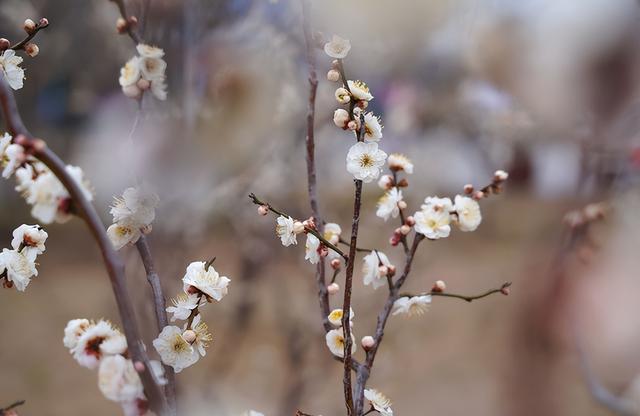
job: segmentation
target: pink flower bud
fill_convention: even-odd
[[[506,296],[508,296],[510,293],[510,289],[507,285],[506,287],[502,287],[501,289],[501,293]]]
[[[394,185],[393,177],[390,175],[382,175],[378,181],[378,185],[381,189],[386,190],[387,190],[391,189]]]
[[[398,202],[398,207],[402,210],[406,209],[407,207],[407,203],[404,201],[402,200]]]
[[[48,18],[44,17],[39,20],[39,26],[43,28],[48,26],[49,24]]]
[[[262,205],[258,207],[258,211],[259,215],[264,216],[266,216],[269,212],[268,206]]]
[[[400,240],[400,239],[397,234],[394,233],[390,239],[389,240],[389,244],[393,246],[397,246],[399,244]]]
[[[327,290],[329,295],[333,295],[337,294],[340,290],[340,288],[338,284],[334,282],[335,283],[332,283],[327,286]]]
[[[473,199],[478,200],[480,200],[485,197],[485,193],[481,191],[476,191],[473,195]]]
[[[388,272],[387,276],[391,277],[395,276],[396,272],[396,267],[393,265],[389,265],[388,267],[387,265]]]
[[[357,126],[357,122],[354,120],[352,120],[348,122],[347,127],[350,130],[354,131],[358,128]]]
[[[334,69],[332,69],[328,71],[327,76],[327,80],[331,82],[335,82],[339,81],[340,77],[340,75],[338,71]]]
[[[319,256],[323,258],[328,256],[329,252],[328,253],[328,248],[324,246],[322,246],[319,250]]]
[[[126,33],[128,29],[128,24],[126,20],[123,18],[121,17],[117,19],[116,25],[116,29],[117,33],[122,34]]]
[[[335,270],[337,270],[340,268],[341,264],[341,263],[339,259],[335,258],[336,259],[332,259],[330,263],[331,267]]]
[[[389,270],[387,266],[383,265],[381,266],[379,266],[379,273],[384,276],[387,276],[389,272]]]
[[[371,349],[375,344],[375,340],[374,339],[372,336],[364,336],[361,341],[361,344],[364,349],[367,350]]]
[[[470,195],[472,194],[474,190],[474,186],[471,184],[465,184],[463,190],[464,188],[464,192],[466,195]]]
[[[139,99],[141,96],[141,90],[137,87],[138,86],[134,84],[124,87],[123,86],[123,91],[124,95],[130,98],[135,99]]]
[[[411,227],[406,224],[403,225],[399,228],[401,234],[406,235],[411,231]]]
[[[440,280],[439,280],[435,282],[432,288],[432,292],[438,292],[436,293],[444,292],[446,289],[446,285],[444,281]]]
[[[31,34],[33,34],[34,33],[36,29],[36,25],[34,21],[30,19],[26,19],[24,22],[23,27],[26,33]]]
[[[303,232],[304,232],[304,226],[302,222],[298,221],[294,221],[293,227],[293,231],[295,234],[299,234]]]
[[[25,45],[25,51],[30,57],[34,57],[38,55],[39,51],[39,47],[34,43],[29,43]]]
[[[135,361],[134,363],[134,367],[137,372],[143,372],[145,369],[145,365],[143,362],[139,361]]]
[[[189,329],[185,331],[184,331],[183,335],[182,335],[185,340],[186,341],[191,344],[192,343],[196,340],[197,335],[196,335],[195,331]]]
[[[416,224],[415,220],[413,216],[408,216],[405,220],[405,224],[409,226],[412,226]]]
[[[136,84],[141,91],[145,91],[149,89],[151,85],[150,81],[147,80],[143,78],[140,78],[137,82]]]
[[[8,39],[4,38],[0,38],[0,51],[3,51],[9,48],[10,46],[10,42]]]
[[[507,180],[509,175],[508,174],[506,171],[502,170],[497,170],[494,174],[494,180],[497,182],[502,182]]]

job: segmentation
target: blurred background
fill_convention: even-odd
[[[440,278],[453,293],[474,294],[513,280],[512,292],[468,304],[455,299],[435,298],[429,312],[421,318],[391,318],[369,385],[389,395],[397,415],[607,415],[588,393],[576,349],[576,339],[596,376],[613,392],[640,404],[639,256],[640,230],[640,104],[639,100],[640,6],[633,0],[446,0],[436,1],[311,0],[313,30],[350,39],[353,48],[345,62],[348,77],[367,81],[375,97],[370,106],[385,124],[382,149],[407,154],[417,166],[404,197],[414,211],[428,195],[453,196],[468,182],[483,187],[497,168],[511,172],[506,192],[483,202],[483,223],[476,233],[453,232],[451,238],[423,244],[406,289],[425,292]],[[344,414],[340,364],[332,359],[324,343],[312,266],[304,261],[304,244],[286,250],[274,236],[274,217],[259,217],[246,195],[251,191],[298,218],[308,217],[304,153],[307,75],[299,0],[151,0],[143,37],[166,51],[169,98],[165,103],[146,97],[142,119],[132,134],[137,104],[123,95],[118,84],[119,69],[135,52],[130,38],[115,34],[117,8],[108,0],[0,0],[0,35],[14,41],[22,38],[22,21],[46,16],[52,25],[36,38],[41,54],[25,60],[27,81],[16,95],[27,126],[70,163],[83,167],[95,190],[95,202],[107,225],[111,200],[140,177],[162,197],[150,241],[167,296],[178,294],[185,266],[217,255],[216,269],[232,279],[229,295],[202,312],[215,338],[207,356],[178,376],[182,415],[234,415],[253,408],[269,415],[293,415],[296,409],[327,416]],[[79,219],[66,224],[48,226],[47,252],[40,258],[39,275],[24,293],[5,289],[0,295],[0,407],[22,398],[28,402],[18,410],[25,415],[113,415],[120,409],[99,394],[96,373],[77,365],[62,344],[63,329],[70,318],[107,318],[119,323],[111,290],[96,247]],[[349,231],[353,185],[343,160],[352,140],[332,124],[335,85],[324,78],[332,60],[318,49],[319,90],[316,119],[318,177],[322,216]],[[401,250],[386,243],[396,224],[383,224],[374,211],[380,188],[366,184],[360,238],[362,246],[382,247],[396,265],[402,261]],[[156,332],[147,283],[135,248],[121,250],[140,323],[149,344]],[[372,334],[386,293],[363,286],[358,262],[355,287],[356,339]],[[607,201],[611,208],[607,217],[567,250],[564,214],[594,201]],[[33,221],[25,204],[7,181],[0,188],[0,243],[9,247],[13,228]],[[131,14],[139,16],[144,0],[127,0]],[[341,296],[335,296],[331,307],[341,306]]]

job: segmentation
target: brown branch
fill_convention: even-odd
[[[15,51],[20,50],[24,50],[25,46],[37,35],[39,31],[44,29],[48,27],[49,23],[47,19],[44,18],[37,22],[34,29],[31,33],[28,33],[26,37],[22,40],[9,48]]]
[[[34,138],[25,127],[18,111],[14,95],[4,76],[0,74],[0,102],[7,129],[13,136],[23,135],[27,144],[28,150],[38,159],[47,166],[66,188],[73,202],[78,214],[85,222],[89,228],[100,249],[112,286],[132,360],[145,363],[145,370],[140,374],[151,409],[163,415],[166,408],[166,402],[163,392],[156,383],[152,374],[148,357],[145,351],[135,317],[134,309],[126,287],[124,264],[114,249],[106,233],[105,228],[92,204],[86,199],[80,186],[67,172],[64,162],[52,151],[47,147],[44,141]]]
[[[161,284],[146,237],[142,235],[137,242],[136,246],[145,270],[147,278],[152,290],[152,296],[158,329],[158,334],[162,331],[164,327],[168,325],[168,320],[165,307],[166,301]],[[176,398],[175,373],[172,366],[164,365],[164,367],[167,383],[164,390],[169,408],[173,414],[176,414]]]
[[[313,38],[311,31],[310,7],[311,7],[309,0],[301,0],[302,12],[302,25],[304,34],[305,46],[309,75],[308,79],[309,85],[309,95],[307,105],[307,131],[305,140],[306,148],[306,157],[308,186],[307,187],[311,211],[317,225],[319,233],[323,232],[323,222],[320,216],[317,192],[317,184],[315,160],[315,137],[314,133],[315,113],[315,104],[318,85],[315,50]],[[316,267],[316,278],[318,297],[322,322],[325,333],[333,329],[327,317],[330,312],[330,304],[327,290],[325,273],[326,263],[325,259],[321,258]]]
[[[0,409],[0,416],[4,416],[6,414],[8,415],[9,413],[8,412],[17,407],[24,405],[26,401],[24,400],[20,400],[11,404],[4,408]]]
[[[125,0],[109,0],[116,4],[119,10],[121,17],[127,22],[126,29],[125,27],[126,32],[136,45],[143,43],[143,42],[139,34],[134,30],[134,26],[131,22],[131,17],[133,16],[128,15],[125,3]]]
[[[398,295],[399,298],[404,297],[424,296],[426,295],[447,297],[460,299],[470,303],[475,300],[477,300],[497,293],[508,294],[507,289],[513,284],[510,282],[504,282],[500,288],[491,289],[477,295],[464,295],[447,292],[442,292],[432,291],[424,293],[417,294],[405,293]]]
[[[346,261],[348,260],[348,256],[337,247],[324,238],[324,236],[316,230],[309,227],[305,227],[305,231],[313,235],[319,239],[327,248],[331,249],[342,257]],[[281,211],[276,209],[271,205],[259,199],[254,193],[250,193],[249,197],[254,204],[267,207],[270,211],[280,216],[292,218],[291,216]]]
[[[364,252],[369,253],[374,251],[378,252],[381,251],[375,248],[370,248],[356,247],[356,252]],[[349,246],[350,244],[351,243],[347,241],[340,237],[339,242],[341,244]]]

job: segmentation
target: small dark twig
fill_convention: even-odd
[[[17,407],[24,405],[27,402],[24,400],[20,400],[11,404],[4,408],[0,409],[0,416],[4,416],[6,412],[7,412]]]
[[[417,294],[405,293],[400,294],[398,297],[407,297],[422,296],[426,295],[447,297],[460,299],[470,303],[475,300],[476,300],[498,293],[507,294],[509,293],[505,291],[513,284],[510,282],[505,282],[498,288],[492,289],[477,295],[464,295],[447,292],[440,292],[432,291],[424,293]]]
[[[119,10],[121,16],[127,23],[126,29],[127,33],[136,45],[137,45],[143,42],[139,34],[135,31],[134,27],[131,23],[131,17],[133,16],[128,15],[126,7],[124,0],[109,0],[115,3]]]

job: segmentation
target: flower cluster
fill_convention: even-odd
[[[163,58],[165,52],[160,48],[144,44],[138,44],[136,48],[139,55],[133,57],[122,67],[119,82],[125,95],[130,98],[141,99],[145,91],[150,90],[155,97],[160,100],[166,100],[167,94],[166,77],[165,73],[167,65]]]
[[[345,345],[345,336],[344,329],[342,326],[342,321],[344,313],[342,309],[334,309],[327,317],[328,321],[337,328],[328,331],[325,336],[327,346],[333,355],[342,358],[344,357]],[[349,323],[351,331],[352,343],[351,354],[355,353],[356,349],[355,337],[353,331],[353,319],[355,314],[352,308],[349,314]]]
[[[382,125],[379,118],[372,113],[365,111],[369,102],[374,98],[365,82],[358,80],[351,80],[343,79],[342,61],[347,55],[351,47],[349,41],[334,35],[331,41],[325,44],[324,49],[328,56],[335,58],[332,68],[326,76],[331,82],[339,82],[342,78],[342,87],[336,88],[335,97],[339,104],[348,106],[348,110],[343,108],[335,110],[333,118],[334,124],[341,129],[353,131],[358,141],[348,151],[346,159],[347,171],[353,175],[355,179],[368,183],[378,178],[387,157],[386,153],[378,148],[378,142],[383,138]]]
[[[166,309],[171,315],[170,321],[187,320],[183,327],[172,325],[164,327],[158,337],[153,342],[154,347],[161,357],[163,363],[174,368],[177,373],[196,363],[200,357],[206,356],[206,349],[213,338],[209,331],[206,323],[202,322],[200,308],[214,299],[219,302],[228,292],[229,278],[222,276],[212,267],[211,262],[193,262],[187,268],[186,273],[182,280],[184,293],[172,301],[173,305]]]
[[[134,363],[128,357],[126,337],[108,321],[100,319],[97,323],[86,319],[74,319],[69,321],[64,331],[63,343],[75,360],[82,366],[93,370],[98,369],[98,385],[101,392],[107,399],[119,403],[122,407],[125,415],[136,416],[147,414],[147,403],[138,373],[144,369],[144,363]],[[159,384],[167,384],[164,379],[162,365],[157,361],[151,361],[152,370]]]
[[[10,178],[14,173],[18,184],[15,189],[22,194],[28,204],[32,206],[31,215],[42,223],[49,224],[55,222],[63,223],[72,218],[72,200],[66,188],[53,173],[42,163],[26,152],[23,146],[13,142],[13,138],[6,133],[0,140],[0,165],[3,169],[2,174],[3,178]],[[79,186],[87,200],[91,201],[93,197],[89,184],[85,179],[82,169],[78,167],[66,165],[67,172]]]
[[[12,249],[4,249],[0,254],[0,280],[5,278],[4,287],[10,287],[15,286],[18,291],[25,291],[32,278],[38,275],[36,267],[36,260],[38,255],[42,254],[45,250],[45,244],[48,234],[38,225],[28,225],[24,224],[13,231],[13,238],[11,242]]]
[[[113,217],[113,224],[107,229],[107,233],[116,250],[120,249],[126,245],[136,243],[142,234],[150,233],[151,229],[151,224],[155,218],[155,209],[159,202],[158,196],[152,192],[144,188],[127,188],[121,197],[116,197],[113,205],[110,211]]]

